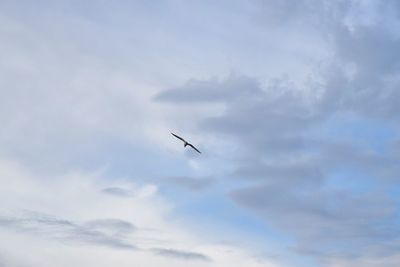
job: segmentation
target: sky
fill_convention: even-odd
[[[109,266],[151,266],[314,267],[399,266],[400,262],[400,135],[398,123],[400,116],[400,2],[393,0],[252,0],[190,1],[176,0],[132,1],[0,0],[0,267]],[[171,132],[184,136],[203,152],[198,154],[173,137]]]

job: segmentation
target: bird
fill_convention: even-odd
[[[181,137],[171,132],[172,135],[177,138],[184,142],[184,147],[189,146],[195,150],[197,152],[201,154],[201,152],[194,146]]]

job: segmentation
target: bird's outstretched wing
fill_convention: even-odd
[[[201,152],[195,147],[191,144],[188,144],[188,146],[192,147],[194,150],[201,154]]]
[[[186,142],[183,138],[171,132],[172,135],[184,142]]]

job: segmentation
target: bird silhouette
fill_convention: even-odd
[[[186,141],[186,140],[179,136],[173,133],[171,133],[173,136],[179,139],[184,142],[184,147],[189,146],[195,150],[197,152],[201,154],[201,152],[194,146],[190,143]]]

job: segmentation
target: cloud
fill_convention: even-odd
[[[252,209],[262,218],[278,227],[282,227],[293,233],[298,237],[299,243],[296,248],[306,251],[314,251],[315,255],[323,257],[332,255],[347,256],[358,256],[361,251],[370,246],[385,240],[392,240],[399,237],[394,233],[396,228],[395,215],[395,207],[385,194],[371,194],[355,195],[351,192],[316,189],[316,188],[300,190],[286,186],[279,187],[275,186],[257,186],[236,191],[232,193],[232,198],[240,204]]]
[[[225,1],[217,5],[172,2],[153,4],[128,3],[113,5],[76,6],[61,2],[56,4],[0,3],[0,49],[3,59],[1,63],[0,100],[0,156],[19,163],[0,160],[0,209],[2,238],[8,241],[0,244],[1,260],[16,266],[129,266],[133,263],[152,266],[170,266],[173,257],[193,252],[176,249],[188,247],[211,259],[190,262],[197,266],[274,265],[268,262],[260,263],[241,249],[207,243],[191,231],[186,232],[170,218],[174,204],[163,199],[154,184],[126,186],[118,182],[115,173],[124,172],[130,183],[140,175],[137,170],[122,170],[118,164],[122,158],[163,171],[158,160],[172,155],[164,150],[169,129],[183,128],[186,132],[200,137],[204,162],[192,164],[191,174],[177,176],[166,174],[166,182],[196,191],[213,185],[212,181],[193,177],[221,177],[226,184],[216,189],[207,205],[220,206],[223,193],[235,204],[235,213],[248,208],[261,221],[294,240],[289,248],[281,248],[285,253],[310,256],[323,266],[394,265],[398,260],[398,201],[393,191],[398,185],[399,155],[397,151],[399,107],[399,5],[395,0],[382,3],[376,1],[256,1],[246,3]],[[86,172],[81,169],[99,169],[109,164],[109,174]],[[184,173],[181,162],[172,167],[168,162],[168,171]],[[150,252],[152,248],[159,248],[171,257],[159,257]],[[157,151],[155,157],[145,157],[150,150]],[[26,214],[20,210],[33,210],[36,214]],[[22,260],[19,251],[27,251]]]
[[[216,243],[203,240],[183,225],[175,223],[172,216],[174,206],[156,192],[152,184],[140,185],[124,180],[124,188],[134,189],[135,194],[125,197],[110,197],[101,190],[105,188],[120,188],[122,181],[105,177],[102,172],[91,173],[73,172],[60,176],[53,176],[49,179],[37,176],[18,163],[1,159],[0,164],[0,182],[5,185],[0,188],[0,232],[2,239],[0,246],[0,255],[4,256],[4,262],[12,266],[53,266],[61,264],[72,264],[76,266],[85,266],[89,263],[98,266],[127,266],[140,263],[161,266],[186,266],[186,262],[178,263],[174,259],[191,260],[195,266],[219,266],[227,264],[228,255],[226,249],[235,250],[238,258],[249,266],[262,266],[243,250],[233,246],[225,246],[218,250],[213,249]],[[189,246],[193,251],[174,249]],[[272,266],[280,266],[267,260],[264,261]],[[20,258],[20,251],[24,251],[24,257]],[[213,258],[212,262],[207,259]]]
[[[79,12],[77,6],[71,6],[63,1],[56,4],[44,3],[37,5],[25,4],[31,8],[24,8],[19,4],[11,4],[1,3],[0,21],[3,26],[0,30],[1,52],[4,60],[0,68],[5,77],[0,82],[1,105],[0,119],[4,131],[0,134],[1,156],[15,158],[43,172],[57,172],[76,167],[91,168],[96,157],[102,150],[117,141],[127,146],[133,146],[152,136],[158,141],[159,132],[153,129],[164,129],[164,123],[156,118],[159,114],[149,101],[155,89],[154,84],[135,70],[135,63],[126,61],[127,54],[117,47],[125,41],[112,42],[120,38],[113,29],[107,29]],[[121,63],[121,57],[128,64],[121,68],[113,68]],[[96,12],[106,12],[97,5]],[[127,9],[114,6],[115,10],[120,11]],[[65,13],[65,8],[71,8],[71,13]],[[136,54],[138,50],[132,50],[129,54]],[[98,36],[99,30],[103,32],[102,37]],[[121,51],[120,57],[115,51]],[[147,122],[152,126],[147,129]]]
[[[385,256],[371,257],[367,255],[366,254],[363,258],[351,259],[342,261],[340,260],[336,261],[332,261],[331,266],[345,266],[349,267],[362,266],[370,267],[377,266],[384,266],[393,267],[397,266],[400,262],[400,258],[397,252],[392,255],[390,256]]]
[[[380,13],[378,22],[370,20],[363,21],[354,15],[360,7],[354,3],[342,4],[338,1],[332,3],[329,8],[313,5],[320,13],[316,14],[322,22],[327,17],[331,21],[323,26],[332,35],[334,56],[319,69],[315,70],[315,78],[309,81],[305,90],[302,85],[291,82],[290,78],[270,79],[263,84],[255,78],[238,78],[232,75],[219,79],[214,78],[196,82],[196,87],[189,82],[180,87],[161,92],[156,99],[173,104],[192,103],[200,104],[209,98],[225,107],[222,113],[209,116],[198,116],[195,131],[224,140],[237,150],[229,155],[233,170],[225,175],[237,177],[248,183],[228,193],[234,202],[253,211],[266,223],[293,235],[297,241],[293,249],[298,253],[311,255],[320,260],[363,257],[370,248],[377,245],[393,253],[386,242],[398,239],[397,207],[391,191],[398,183],[398,154],[391,149],[399,130],[392,122],[399,116],[397,90],[400,81],[397,72],[399,66],[396,52],[399,34],[388,27],[388,20],[394,19],[390,13]],[[292,11],[282,1],[282,17],[290,16],[296,21],[306,13],[295,5]],[[210,88],[217,92],[222,89],[227,94],[209,93]],[[369,12],[365,6],[361,6],[361,12]],[[377,138],[370,138],[368,134],[375,134]],[[247,80],[246,85],[240,80]]]
[[[98,220],[94,220],[86,222],[85,225],[89,227],[90,228],[98,230],[110,231],[114,235],[119,236],[123,236],[132,232],[137,228],[131,223],[130,222],[118,219],[96,219]]]
[[[186,260],[195,260],[206,261],[210,261],[210,258],[203,254],[194,252],[178,250],[172,249],[158,248],[152,250],[156,253],[154,254],[160,255],[166,257],[176,258]]]
[[[232,79],[227,79],[223,81],[220,81],[216,79],[205,80],[195,80],[197,79],[190,80],[184,85],[180,87],[170,89],[163,91],[155,96],[154,100],[162,102],[183,103],[204,103],[217,102],[234,99],[240,99],[241,96],[252,94],[258,91],[258,85],[255,80],[244,76],[232,76]]]
[[[287,0],[276,1],[270,0],[265,1],[255,0],[253,5],[257,6],[258,11],[256,15],[257,20],[261,23],[276,27],[284,27],[291,23],[308,22],[313,22],[318,21],[322,18],[318,14],[324,6],[324,1],[303,1],[297,1],[294,5],[291,1]]]
[[[215,183],[215,179],[206,177],[201,177],[197,178],[193,177],[177,176],[173,176],[175,177],[170,177],[162,178],[161,180],[163,183],[175,185],[193,191],[200,191],[205,189],[211,186]]]
[[[101,192],[115,196],[124,197],[129,197],[131,195],[131,191],[123,188],[117,187],[109,187],[101,190]]]
[[[117,249],[135,249],[134,245],[128,243],[125,240],[127,236],[134,228],[132,224],[128,222],[116,219],[101,219],[87,222],[80,224],[50,216],[35,213],[24,217],[0,217],[0,226],[11,230],[38,235],[57,240],[78,243],[105,246]]]
[[[281,84],[270,87],[254,90],[255,94],[221,100],[226,107],[226,112],[222,115],[199,120],[197,129],[207,135],[214,135],[231,142],[233,147],[237,147],[237,157],[232,159],[234,176],[257,185],[238,189],[230,193],[234,202],[253,211],[268,224],[294,235],[297,241],[295,248],[296,253],[311,255],[316,258],[345,257],[359,257],[371,244],[398,237],[392,234],[396,228],[395,204],[389,195],[388,187],[382,192],[372,189],[367,193],[359,195],[350,188],[341,191],[325,185],[330,181],[334,181],[338,172],[357,172],[385,187],[386,182],[396,180],[397,174],[396,155],[391,153],[382,154],[362,145],[355,145],[351,143],[354,137],[344,140],[329,139],[318,133],[323,126],[330,123],[338,112],[347,113],[347,109],[338,106],[333,110],[329,110],[319,101],[329,101],[325,97],[307,102],[306,94]],[[360,119],[365,113],[359,113]],[[193,89],[188,87],[188,94]]]

